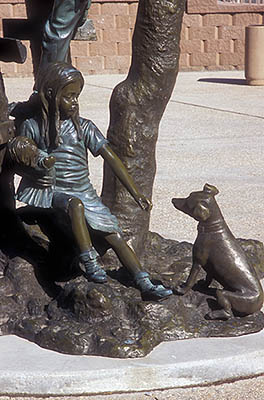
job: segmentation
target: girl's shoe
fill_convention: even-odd
[[[155,285],[150,281],[149,274],[145,272],[142,271],[137,274],[134,279],[136,285],[143,295],[151,298],[155,300],[160,300],[164,299],[168,297],[173,293],[171,289],[167,289],[162,285]]]
[[[84,252],[80,254],[80,259],[83,264],[84,264],[85,270],[84,274],[87,279],[96,283],[103,283],[107,282],[107,275],[105,271],[102,268],[99,262],[99,256],[95,249],[91,247],[91,249]]]

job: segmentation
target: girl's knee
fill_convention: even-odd
[[[76,212],[84,212],[84,206],[82,202],[79,198],[73,197],[69,199],[69,203],[68,206],[69,213]]]
[[[108,241],[110,245],[115,246],[120,246],[124,244],[125,242],[123,238],[119,232],[115,232],[106,236],[106,240]]]
[[[117,233],[114,233],[115,239],[118,241],[123,243],[124,241],[124,240],[120,233],[119,232],[115,232]]]

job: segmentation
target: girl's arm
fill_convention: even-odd
[[[115,174],[126,188],[135,200],[143,210],[150,211],[152,207],[152,202],[141,193],[139,191],[124,165],[120,159],[108,145],[103,145],[99,151],[99,153],[109,165]]]

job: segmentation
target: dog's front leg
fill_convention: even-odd
[[[213,276],[210,271],[207,271],[207,273],[205,279],[200,281],[199,284],[203,289],[208,289],[211,284],[213,280]]]
[[[194,285],[196,283],[198,274],[201,268],[202,267],[200,263],[196,262],[194,262],[192,266],[191,270],[186,282],[180,285],[174,289],[174,292],[179,295],[183,295],[187,293]]]

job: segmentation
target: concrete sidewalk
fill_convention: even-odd
[[[264,87],[248,87],[243,79],[243,72],[230,71],[226,72],[202,72],[180,73],[173,94],[161,123],[157,151],[157,172],[153,196],[154,205],[151,220],[151,229],[169,238],[194,242],[196,234],[196,223],[190,218],[176,211],[171,204],[171,197],[184,197],[194,190],[200,190],[206,182],[216,185],[220,192],[217,198],[225,219],[235,236],[260,240],[264,242],[263,215],[263,164],[264,150],[263,127],[264,110],[263,105]],[[104,393],[162,389],[207,384],[255,376],[264,373],[263,332],[258,334],[229,339],[200,339],[162,344],[143,360],[113,360],[94,357],[74,357],[74,363],[70,362],[71,356],[65,356],[44,350],[24,340],[12,337],[0,337],[0,394],[25,394],[27,399],[33,395],[78,395],[92,393]],[[125,77],[114,75],[102,76],[85,76],[86,84],[80,100],[81,115],[91,119],[105,133],[108,123],[108,104],[112,88]],[[94,398],[125,399],[201,399],[210,394],[212,399],[262,399],[264,392],[264,378],[255,378],[254,389],[259,388],[246,397],[236,397],[237,384],[227,397],[214,386],[207,392],[203,389],[178,389],[168,394],[152,392],[146,394],[100,396]],[[21,79],[7,78],[5,82],[9,101],[27,99],[31,92],[32,82],[29,78]],[[99,192],[102,178],[101,161],[90,157],[92,180]],[[239,387],[251,385],[250,381],[244,381]],[[16,348],[18,353],[12,355]]]

